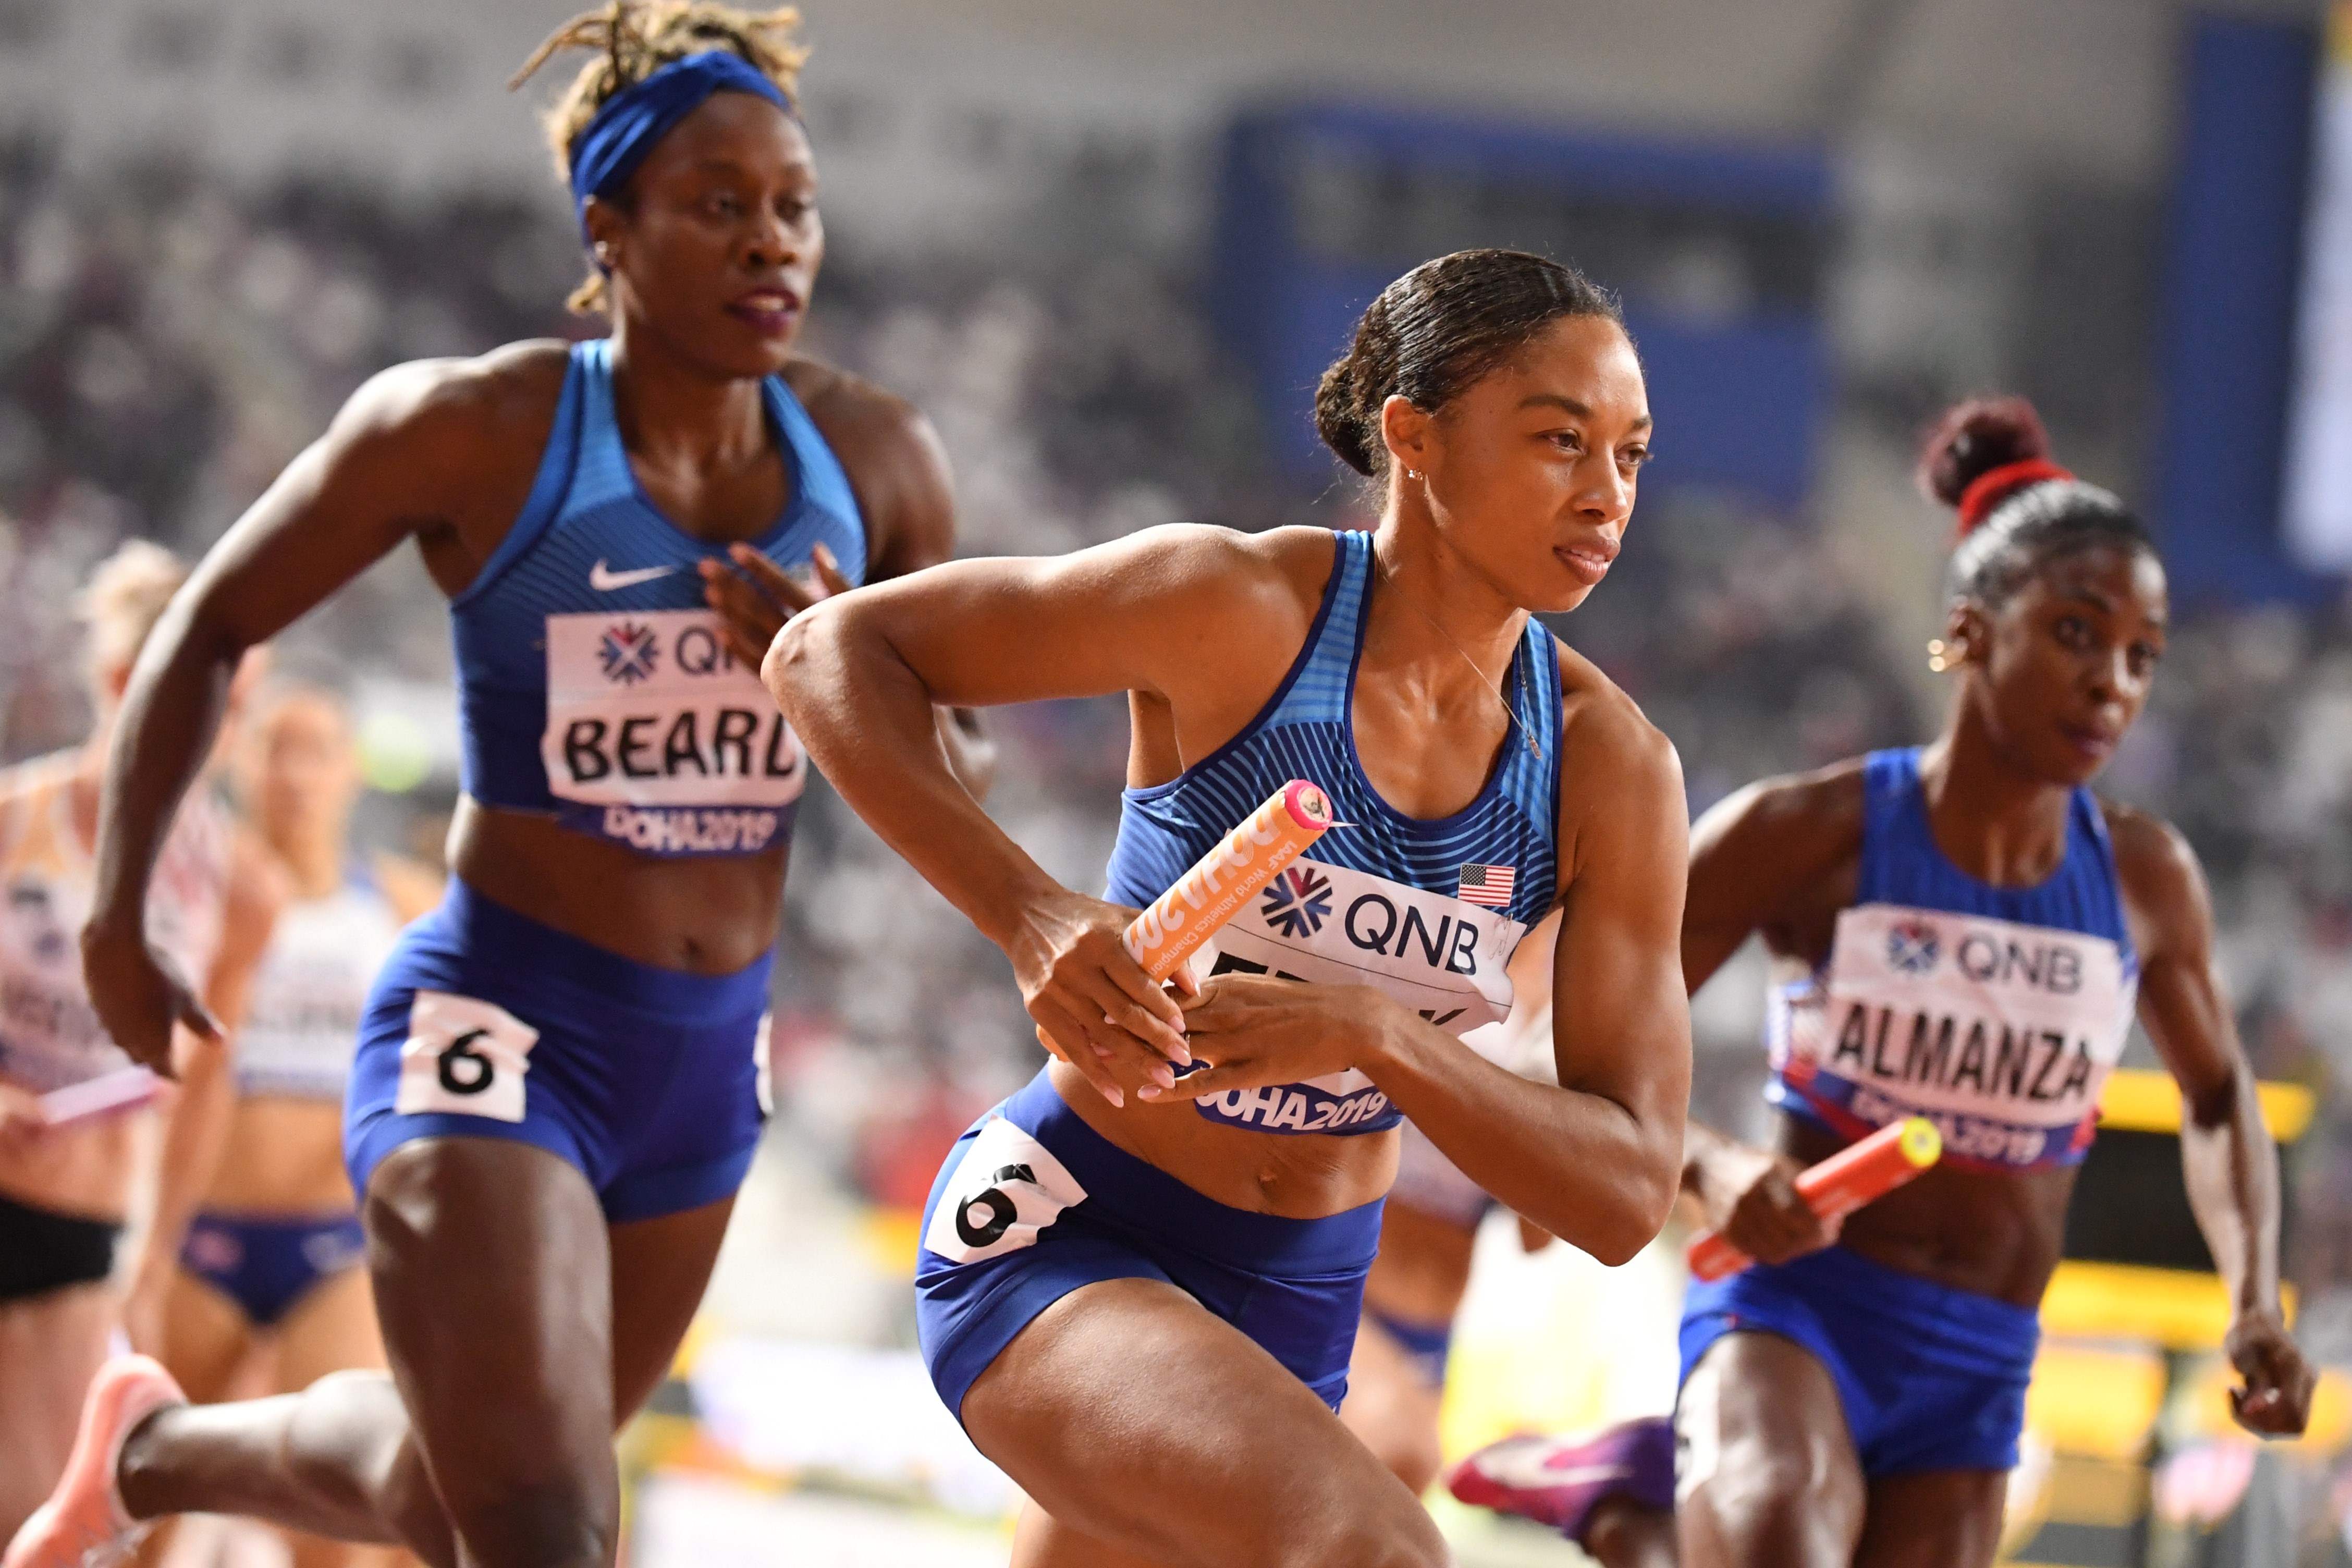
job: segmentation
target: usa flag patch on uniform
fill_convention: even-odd
[[[1492,908],[1502,908],[1507,905],[1515,889],[1517,869],[1513,867],[1467,863],[1461,867],[1457,896],[1463,901]]]

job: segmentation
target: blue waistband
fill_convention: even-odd
[[[1239,1209],[1222,1204],[1114,1144],[1082,1120],[1063,1099],[1043,1069],[1000,1107],[1000,1113],[1053,1152],[1087,1194],[1087,1213],[1101,1220],[1119,1224],[1211,1260],[1256,1272],[1297,1276],[1359,1271],[1368,1268],[1378,1246],[1384,1199],[1318,1218],[1298,1219]]]
[[[440,905],[410,928],[410,937],[459,959],[469,972],[496,973],[510,993],[528,994],[552,986],[587,994],[602,1004],[650,1015],[701,1020],[734,1018],[763,1011],[767,1005],[772,951],[732,973],[706,975],[642,963],[552,928],[496,902],[453,876]]]
[[[2021,1358],[2029,1363],[2040,1337],[2039,1314],[2032,1308],[1905,1273],[1837,1244],[1780,1267],[1759,1264],[1714,1284],[1693,1284],[1685,1300],[1685,1319],[1719,1311],[1740,1317],[1777,1295],[1790,1294],[1809,1304],[1835,1332],[1872,1338],[1899,1337],[1915,1352],[1946,1363],[2004,1366]]]

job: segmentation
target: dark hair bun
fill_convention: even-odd
[[[1347,466],[1368,478],[1379,475],[1386,461],[1381,414],[1390,396],[1400,395],[1425,413],[1435,414],[1553,321],[1565,316],[1598,316],[1622,324],[1616,300],[1580,274],[1539,256],[1516,251],[1481,249],[1457,252],[1425,262],[1390,284],[1363,313],[1347,353],[1323,374],[1315,400],[1316,427],[1322,439]]]
[[[1970,484],[1984,474],[2008,464],[2049,458],[2050,446],[2045,427],[2030,401],[2014,395],[1963,401],[1942,416],[1924,443],[1917,471],[1918,484],[1925,494],[1948,507],[1957,508]]]

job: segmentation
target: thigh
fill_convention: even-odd
[[[1855,1568],[1988,1568],[1993,1562],[2000,1531],[2007,1478],[2004,1472],[1982,1470],[1947,1470],[1895,1476],[1870,1484],[1864,1535],[1854,1559]]]
[[[254,1337],[239,1306],[201,1280],[183,1270],[175,1271],[165,1300],[158,1357],[194,1403],[210,1404],[234,1397],[237,1374],[254,1353]]]
[[[1676,1409],[1679,1534],[1685,1568],[1846,1568],[1861,1538],[1866,1491],[1834,1379],[1821,1360],[1791,1340],[1764,1331],[1727,1333],[1706,1351],[1684,1386]]]
[[[1169,1283],[1124,1278],[1087,1285],[1063,1297],[1024,1328],[972,1384],[961,1407],[967,1432],[1054,1521],[1033,1532],[1019,1568],[1060,1568],[1130,1560],[1174,1568],[1237,1568],[1327,1562],[1359,1568],[1431,1568],[1446,1561],[1443,1543],[1420,1503],[1344,1427],[1319,1399],[1263,1349]]]
[[[0,1305],[0,1539],[8,1538],[46,1498],[61,1475],[76,1434],[83,1393],[106,1354],[118,1308],[111,1287],[100,1283],[73,1286]]]
[[[646,1402],[666,1376],[702,1299],[731,1214],[734,1200],[730,1197],[689,1211],[613,1226],[609,1231],[612,1279],[613,1381],[615,1421],[625,1422]]]
[[[274,1337],[274,1382],[277,1392],[296,1393],[329,1373],[353,1369],[382,1370],[387,1363],[375,1309],[373,1283],[365,1268],[345,1268],[317,1280],[281,1321]]]
[[[609,1518],[617,1507],[617,1479],[610,1447],[614,1416],[607,1229],[595,1195],[577,1168],[536,1145],[500,1138],[422,1139],[398,1147],[373,1168],[363,1202],[370,1275],[389,1364],[427,1474],[460,1533],[528,1499],[590,1523]]]

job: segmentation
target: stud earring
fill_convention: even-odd
[[[1423,477],[1419,470],[1408,468],[1404,472],[1408,479],[1418,480]]]
[[[1940,674],[1956,668],[1959,660],[1959,650],[1938,639],[1930,639],[1927,645],[1927,666],[1931,672]]]

